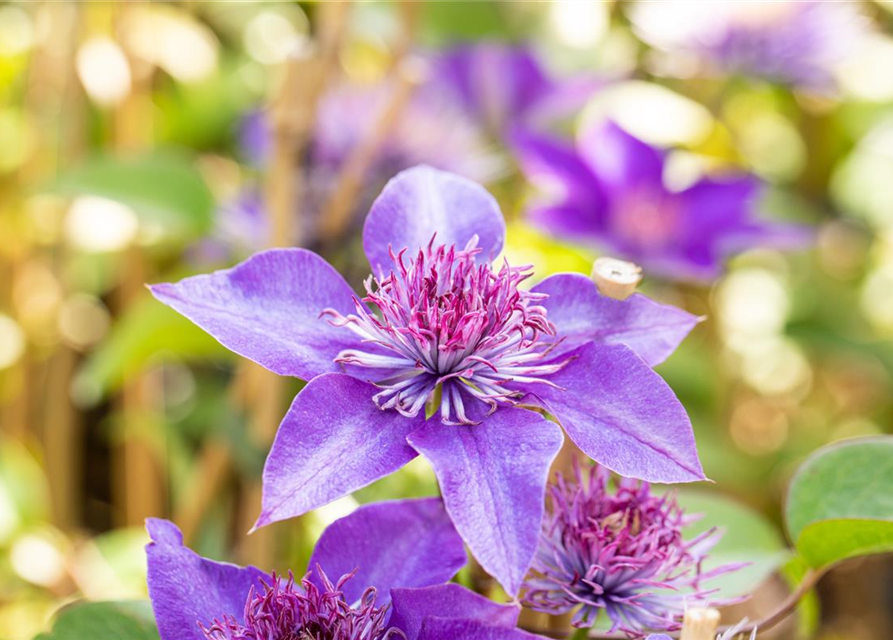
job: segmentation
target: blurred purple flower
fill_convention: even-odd
[[[721,535],[715,530],[708,531],[691,541],[685,541],[682,534],[685,524],[690,521],[670,494],[653,495],[648,484],[633,479],[619,479],[615,490],[610,489],[611,474],[605,468],[595,467],[583,470],[575,463],[575,481],[569,482],[559,474],[556,483],[550,487],[551,509],[544,520],[540,544],[531,572],[524,584],[523,603],[535,610],[555,614],[574,612],[573,625],[579,627],[592,627],[603,610],[612,623],[611,631],[620,630],[631,636],[639,636],[648,630],[678,630],[685,606],[706,606],[712,592],[703,590],[702,583],[718,575],[735,570],[741,565],[726,565],[708,573],[702,572],[700,564]]]
[[[661,152],[634,137],[611,122],[582,131],[575,148],[561,141],[527,133],[514,135],[513,142],[521,165],[530,180],[554,197],[531,208],[529,213],[534,223],[546,232],[577,242],[595,245],[609,252],[633,261],[658,274],[674,279],[711,280],[721,273],[724,259],[731,254],[757,246],[795,248],[808,243],[811,234],[806,227],[758,220],[754,215],[755,204],[760,188],[759,180],[747,174],[725,179],[704,178],[681,192],[670,191],[663,183],[664,158]]]
[[[686,56],[696,61],[708,72],[732,73],[761,78],[826,94],[835,88],[835,67],[849,55],[866,29],[866,20],[853,2],[829,2],[822,0],[802,0],[798,2],[765,3],[752,0],[717,3],[710,3],[709,9],[690,2],[672,0],[661,2],[636,2],[630,11],[630,17],[636,32],[644,41],[668,53]]]
[[[519,610],[518,606],[496,604],[455,584],[446,584],[466,562],[465,550],[439,499],[428,498],[367,505],[332,524],[320,537],[310,561],[310,570],[301,580],[266,574],[253,567],[243,567],[211,561],[184,547],[180,530],[167,520],[149,519],[146,525],[152,540],[147,546],[149,592],[162,640],[532,640],[536,637],[514,629]],[[329,576],[341,576],[333,582]]]
[[[529,268],[489,265],[503,248],[505,224],[495,200],[480,184],[424,166],[404,171],[390,181],[372,207],[364,226],[364,248],[374,273],[366,281],[367,296],[360,301],[337,271],[315,254],[300,248],[262,252],[232,269],[151,287],[153,294],[213,335],[225,346],[279,374],[309,380],[283,419],[265,466],[263,508],[257,527],[308,512],[399,469],[421,452],[432,463],[453,522],[482,566],[515,595],[534,555],[549,466],[564,441],[560,427],[539,413],[518,407],[521,402],[546,409],[585,453],[621,474],[662,482],[686,482],[704,479],[688,417],[672,391],[650,367],[666,359],[699,319],[636,294],[623,302],[601,296],[592,282],[580,274],[553,275],[528,292],[517,286],[530,275]]]
[[[442,93],[420,89],[413,95],[381,145],[365,179],[355,207],[355,224],[360,221],[359,213],[367,210],[375,196],[391,176],[404,169],[423,163],[482,182],[497,178],[505,171],[504,162],[479,126],[454,103],[440,98]],[[303,190],[299,210],[294,211],[299,223],[298,234],[306,244],[312,245],[318,238],[323,209],[336,188],[340,172],[358,145],[364,142],[377,125],[390,103],[394,87],[389,83],[368,84],[341,84],[331,89],[321,98],[312,135],[301,164]],[[231,246],[258,250],[267,244],[270,223],[258,187],[252,186],[219,209],[216,237]],[[265,113],[258,111],[246,115],[238,133],[243,156],[254,165],[263,168],[272,150],[270,124]]]
[[[493,132],[501,134],[516,126],[528,126],[566,115],[578,109],[599,89],[605,84],[605,79],[591,75],[582,75],[564,79],[555,78],[544,69],[534,50],[529,46],[495,42],[484,42],[473,44],[464,44],[432,56],[433,76],[432,85],[450,93],[475,120],[484,124]]]

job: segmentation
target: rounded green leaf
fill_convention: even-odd
[[[82,602],[73,604],[62,609],[58,614],[50,632],[38,635],[34,640],[93,640],[97,639],[132,640],[160,640],[149,601],[123,601],[121,602]]]
[[[704,585],[709,588],[718,590],[718,597],[731,598],[749,594],[789,559],[791,554],[778,528],[756,511],[728,497],[717,493],[698,490],[682,490],[677,493],[677,501],[687,514],[700,515],[700,519],[685,528],[684,535],[686,539],[691,539],[715,527],[722,532],[722,537],[709,553],[702,569],[709,571],[718,567],[731,564],[749,563],[736,571],[721,575]]]
[[[44,187],[45,191],[67,196],[88,195],[103,197],[131,207],[143,223],[162,229],[165,234],[174,237],[197,237],[209,229],[213,219],[214,199],[190,155],[169,150],[131,156],[97,155],[61,173],[54,181]]]
[[[850,557],[893,551],[893,436],[881,436],[855,439],[833,444],[816,451],[800,468],[789,486],[785,515],[788,534],[799,552],[812,567],[821,568]]]

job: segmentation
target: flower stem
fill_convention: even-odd
[[[579,628],[574,631],[574,633],[570,636],[569,640],[587,640],[588,636],[589,630],[588,628]]]

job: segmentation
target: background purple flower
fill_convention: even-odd
[[[668,483],[704,479],[688,417],[668,385],[650,368],[665,359],[698,321],[696,317],[637,295],[622,302],[602,297],[588,278],[571,274],[552,276],[527,293],[516,287],[529,270],[489,264],[503,246],[505,226],[495,200],[482,187],[461,177],[421,166],[394,177],[373,205],[364,227],[364,248],[375,275],[366,281],[367,297],[358,299],[338,273],[314,253],[299,249],[264,251],[232,269],[152,287],[153,294],[209,332],[225,346],[275,372],[309,380],[283,419],[265,466],[263,509],[256,526],[306,513],[397,470],[421,452],[432,464],[452,520],[480,564],[514,596],[534,555],[549,466],[563,443],[562,428],[539,413],[518,407],[519,402],[547,409],[584,453],[622,474]]]
[[[582,75],[564,79],[553,77],[542,65],[535,51],[528,45],[519,45],[492,41],[461,45],[449,50],[432,55],[431,59],[434,69],[432,85],[441,89],[460,104],[476,121],[484,123],[493,132],[500,134],[517,125],[529,125],[569,114],[583,105],[592,94],[604,85],[605,80],[591,75]]]
[[[629,479],[619,479],[615,490],[610,487],[611,475],[605,468],[595,467],[584,470],[577,463],[573,482],[558,474],[556,484],[550,487],[551,509],[544,521],[540,544],[531,572],[524,585],[524,603],[535,610],[558,614],[574,611],[573,626],[590,628],[603,611],[612,623],[611,630],[619,630],[636,637],[648,630],[678,630],[685,606],[706,606],[711,592],[701,586],[712,577],[737,569],[733,564],[707,573],[702,572],[700,564],[721,535],[713,529],[690,541],[683,540],[684,525],[689,521],[671,494],[653,495],[647,483]]]
[[[478,181],[489,181],[503,174],[505,162],[488,140],[482,128],[454,101],[444,99],[442,90],[423,87],[415,91],[379,148],[366,176],[356,204],[354,223],[358,223],[377,193],[395,173],[421,163],[459,174]],[[372,132],[389,106],[395,89],[393,83],[382,82],[373,84],[341,83],[328,90],[319,101],[311,139],[301,162],[303,193],[295,214],[302,243],[312,246],[319,238],[320,223],[323,210],[337,186],[340,172],[353,152]],[[250,250],[263,249],[269,236],[269,222],[259,188],[255,185],[218,210],[217,236],[233,246],[244,247],[251,241]],[[251,163],[262,168],[272,150],[270,124],[265,112],[255,111],[245,117],[238,133],[242,154]],[[250,218],[245,216],[245,204],[252,204]],[[254,226],[245,234],[244,224],[249,221]]]
[[[609,252],[638,263],[647,269],[670,278],[704,280],[715,278],[721,272],[724,259],[731,254],[754,246],[797,247],[807,241],[809,234],[803,227],[760,220],[754,215],[761,184],[749,174],[722,179],[703,178],[683,191],[672,192],[663,183],[664,158],[661,152],[632,136],[610,121],[582,131],[575,148],[558,140],[530,134],[515,134],[514,143],[522,168],[532,182],[551,195],[531,207],[529,214],[535,224],[544,231],[576,242],[595,245]]]
[[[518,605],[499,605],[454,584],[445,584],[467,561],[461,540],[453,528],[439,498],[369,504],[332,524],[320,537],[305,577],[301,580],[266,574],[253,567],[243,567],[211,561],[184,547],[178,527],[167,521],[151,519],[146,523],[152,541],[147,547],[149,592],[162,640],[287,640],[310,638],[328,640],[454,640],[458,637],[437,632],[446,621],[469,628],[468,640],[489,637],[522,640],[531,636],[513,630],[518,614]]]
[[[738,0],[733,2],[710,3],[708,8],[697,3],[675,1],[634,3],[629,14],[637,35],[650,44],[668,53],[693,57],[709,72],[739,74],[791,85],[819,92],[829,92],[835,88],[834,68],[852,51],[867,28],[865,19],[856,7],[856,3],[815,0],[770,3]]]

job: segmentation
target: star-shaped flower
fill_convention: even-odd
[[[316,254],[299,248],[261,252],[232,269],[152,287],[153,294],[209,332],[225,346],[279,374],[307,380],[281,424],[265,466],[263,508],[257,526],[303,514],[392,473],[421,453],[432,464],[451,518],[479,563],[514,596],[535,554],[549,468],[563,441],[562,428],[586,454],[620,474],[660,482],[686,482],[704,479],[688,417],[670,388],[650,367],[663,361],[698,321],[689,314],[636,295],[622,302],[601,296],[590,279],[578,274],[555,275],[528,291],[518,285],[530,275],[530,268],[490,263],[502,250],[506,226],[494,198],[479,185],[458,176],[422,166],[400,173],[385,188],[370,210],[364,229],[364,248],[375,275],[365,281],[366,296],[358,298],[337,271]]]

